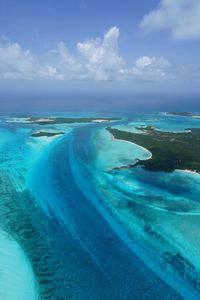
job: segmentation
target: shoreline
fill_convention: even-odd
[[[175,169],[175,171],[179,171],[191,174],[200,176],[200,172],[194,170],[186,169]]]
[[[125,140],[121,140],[116,138],[111,134],[113,139],[113,141],[122,141],[136,146],[140,148],[146,152],[148,152],[149,155],[150,156],[143,160],[148,160],[152,158],[152,154],[149,150],[144,147],[137,144],[136,143]]]

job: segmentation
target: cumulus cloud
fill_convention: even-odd
[[[12,79],[25,77],[29,77],[29,76],[33,70],[35,62],[34,58],[31,54],[29,50],[22,50],[22,49],[19,44],[15,43],[10,44],[10,43],[4,45],[0,45],[0,75],[1,79],[2,77],[6,79]]]
[[[59,54],[62,59],[63,63],[70,64],[68,65],[73,65],[75,61],[75,60],[71,54],[70,55],[69,51],[64,42],[59,42],[57,46],[57,49],[54,51],[53,52],[57,54]]]
[[[62,79],[62,74],[58,74],[56,68],[50,64],[41,64],[36,57],[32,54],[30,50],[25,50],[17,43],[8,43],[6,44],[0,44],[0,79],[33,79],[37,78],[52,79]]]
[[[167,77],[166,69],[171,65],[164,57],[159,57],[161,58],[145,56],[139,58],[134,62],[132,66],[128,66],[123,57],[120,55],[118,42],[120,33],[118,28],[114,26],[105,33],[102,38],[89,39],[85,41],[76,43],[76,53],[72,55],[64,42],[60,42],[52,52],[52,50],[43,55],[43,60],[41,61],[40,57],[35,55],[29,50],[24,50],[19,44],[6,41],[2,44],[0,44],[0,79],[45,79],[68,80],[73,79],[82,80],[86,79],[93,80],[125,80],[129,79],[138,80],[159,80]]]
[[[144,69],[144,68],[149,66],[157,59],[154,57],[143,56],[136,60],[136,66],[140,69]]]
[[[168,60],[162,57],[157,58],[155,57],[144,56],[139,58],[138,58],[132,68],[122,69],[121,72],[124,78],[131,78],[140,81],[149,81],[162,80],[168,78],[170,76],[167,71],[168,67],[170,67],[170,64]]]
[[[168,30],[170,33],[172,38],[179,40],[200,39],[200,0],[161,0],[157,8],[151,11],[143,17],[143,19],[139,26],[142,31],[147,32],[159,31],[164,30]]]
[[[151,67],[162,68],[169,67],[170,65],[169,61],[166,59],[162,57],[158,58],[154,57],[143,56],[136,60],[136,67],[137,65],[138,69],[143,70],[146,68]]]
[[[83,65],[89,77],[93,78],[97,80],[104,80],[111,79],[114,73],[116,75],[118,71],[122,68],[125,63],[123,59],[118,52],[118,47],[119,29],[116,27],[112,27],[109,31],[105,33],[103,39],[98,38],[94,40],[89,40],[81,43],[81,42],[77,44],[78,51],[82,57],[83,61]]]

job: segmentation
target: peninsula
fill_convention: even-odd
[[[176,169],[187,170],[191,170],[200,173],[200,129],[192,129],[188,128],[187,131],[181,133],[165,132],[158,130],[150,126],[146,127],[137,127],[142,133],[133,133],[116,129],[115,128],[107,127],[107,130],[117,139],[128,141],[139,145],[147,149],[152,153],[152,157],[147,160],[138,160],[136,164],[128,166],[131,167],[140,165],[147,170],[156,171],[162,171],[171,172]]]

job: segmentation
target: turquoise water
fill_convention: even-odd
[[[125,125],[123,124],[117,125],[116,128],[117,128],[131,132],[138,132],[138,131],[137,127],[146,126],[150,126],[157,127],[158,130],[173,132],[183,132],[189,128],[199,128],[200,126],[200,122],[199,118],[188,117],[182,116],[170,116],[165,114],[167,113],[163,113],[151,114],[150,113],[145,115],[143,114],[136,114],[133,119],[132,117]]]
[[[130,300],[135,299],[199,299],[199,294],[200,242],[198,230],[200,223],[200,176],[182,171],[176,171],[172,173],[149,172],[140,168],[128,169],[114,169],[118,167],[131,164],[137,159],[148,159],[151,153],[145,149],[127,142],[115,140],[105,128],[111,124],[80,124],[41,126],[46,131],[58,130],[66,132],[63,136],[35,138],[31,136],[32,132],[42,129],[39,125],[23,123],[18,120],[2,117],[0,125],[0,183],[1,187],[0,218],[0,283],[0,298],[5,300],[24,299],[98,299]],[[130,115],[128,119],[116,122],[112,126],[134,130],[139,124],[156,126],[161,130],[182,131],[188,128],[200,126],[200,121],[192,118],[171,117],[160,114],[151,114],[147,115]]]
[[[0,253],[0,268],[1,272],[0,277],[0,299],[26,299],[35,300],[39,299],[35,282],[33,271],[31,265],[23,251],[18,243],[14,240],[6,233],[0,231],[0,246],[1,244]]]

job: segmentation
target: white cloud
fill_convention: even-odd
[[[44,65],[41,69],[40,67],[36,73],[36,76],[40,78],[47,79],[56,79],[61,80],[65,78],[65,75],[61,73],[58,72],[55,66],[51,65]]]
[[[136,65],[139,69],[143,69],[148,66],[152,64],[156,59],[157,58],[153,57],[143,56],[136,60]]]
[[[143,17],[143,19],[139,26],[141,30],[145,32],[149,32],[165,30],[169,30],[170,34],[171,34],[172,38],[180,40],[195,39],[200,39],[200,0],[161,0],[158,7],[151,11]]]
[[[125,63],[123,59],[118,52],[118,47],[119,29],[116,27],[112,27],[109,31],[105,33],[103,39],[98,38],[93,40],[93,39],[83,42],[79,42],[77,45],[78,50],[83,59],[82,62],[85,69],[87,73],[89,78],[92,78],[98,80],[103,80],[112,79],[114,73],[115,77],[119,71]]]
[[[54,51],[52,52],[59,54],[61,56],[63,63],[69,64],[70,65],[74,64],[75,61],[73,57],[69,52],[69,51],[64,42],[60,42],[59,44],[58,42],[57,49]]]
[[[165,68],[170,66],[170,64],[168,60],[162,57],[156,58],[157,57],[153,57],[143,56],[136,60],[136,65],[138,69],[143,70],[146,68],[154,67],[157,68]]]
[[[18,78],[29,77],[31,73],[33,70],[35,64],[35,60],[33,56],[31,54],[29,50],[22,50],[19,44],[15,43],[9,44],[11,43],[4,45],[0,45],[0,77],[4,77],[7,79],[11,78],[12,79]]]
[[[118,42],[120,33],[118,27],[112,27],[106,32],[102,38],[90,39],[76,44],[76,54],[72,55],[63,41],[57,44],[56,49],[42,55],[43,59],[41,60],[39,56],[34,55],[31,51],[23,49],[19,44],[6,41],[0,45],[0,79],[14,79],[43,79],[68,80],[73,79],[82,80],[86,79],[93,80],[125,80],[129,79],[138,80],[159,80],[167,77],[166,68],[170,66],[170,64],[165,58],[161,57],[160,58],[145,56],[138,58],[132,66],[127,66],[126,62],[119,52]]]
[[[28,50],[23,50],[21,46],[17,43],[8,43],[6,44],[0,44],[0,79],[33,79],[37,78],[52,79],[62,79],[62,76],[57,71],[55,67],[50,64],[41,64],[35,56]]]
[[[134,66],[131,68],[121,70],[121,74],[122,74],[124,78],[131,78],[140,81],[149,81],[162,80],[168,78],[169,78],[169,74],[166,71],[169,66],[170,68],[170,64],[168,60],[162,57],[158,58],[154,57],[144,56],[137,59]]]

